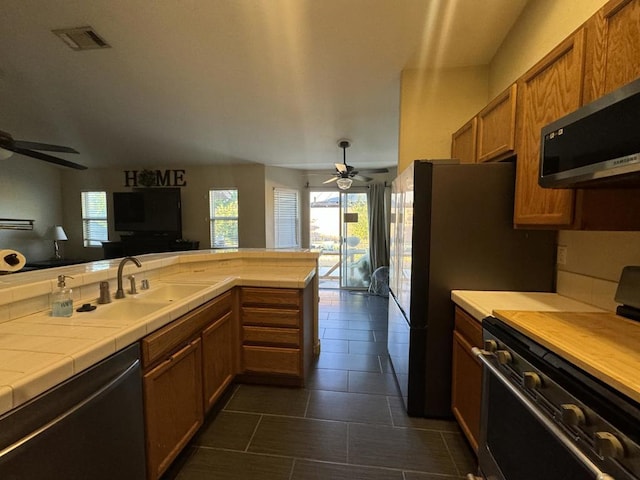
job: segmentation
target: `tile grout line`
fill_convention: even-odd
[[[255,436],[264,416],[265,415],[261,414],[251,435],[244,450],[245,453],[249,453],[249,448]]]
[[[457,474],[461,476],[462,474],[451,452],[448,442],[447,442],[443,432],[439,432],[441,438],[454,467]]]

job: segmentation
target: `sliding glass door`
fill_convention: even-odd
[[[369,254],[369,237],[367,196],[366,192],[351,191],[347,192],[339,192],[333,191],[310,191],[310,225],[311,247],[322,250],[319,262],[320,288],[368,288],[370,279]]]

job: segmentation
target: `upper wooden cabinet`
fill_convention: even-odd
[[[518,118],[517,157],[514,223],[518,226],[544,226],[571,227],[573,219],[574,192],[570,190],[556,189],[543,189],[538,184],[538,176],[540,149],[540,131],[543,126],[579,108],[582,103],[582,83],[584,76],[584,61],[585,33],[584,29],[579,29],[554,49],[518,80]]]
[[[516,109],[517,85],[514,84],[488,104],[477,116],[477,162],[499,161],[515,155]]]
[[[612,0],[605,4],[586,24],[587,34],[587,66],[585,76],[584,102],[588,103],[640,77],[640,0]]]
[[[479,113],[452,135],[451,156],[459,160],[463,163],[470,163],[496,161],[503,160],[515,155],[516,107],[516,96],[517,86],[514,84],[493,100]]]
[[[474,117],[457,131],[452,136],[451,157],[460,160],[461,163],[475,163],[476,161],[477,120],[477,117]]]

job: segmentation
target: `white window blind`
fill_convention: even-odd
[[[108,241],[107,199],[105,191],[90,191],[88,192],[81,192],[82,213],[83,235],[83,243],[85,247],[103,247],[101,242]]]
[[[299,219],[298,194],[297,190],[281,188],[274,188],[274,218],[275,248],[296,248],[300,247]]]
[[[210,229],[211,248],[238,248],[239,244],[238,237],[238,193],[237,189],[215,189],[209,191]]]

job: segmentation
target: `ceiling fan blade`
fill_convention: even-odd
[[[366,169],[360,169],[359,171],[362,173],[371,173],[369,174],[378,173],[387,173],[389,172],[388,168],[372,168],[368,169],[364,168]]]
[[[357,174],[356,174],[351,177],[352,178],[359,181],[368,182],[372,180],[372,178],[364,176]]]
[[[337,181],[337,179],[340,177],[333,177],[323,182],[323,184],[326,184]]]
[[[81,170],[87,169],[87,167],[85,166],[46,154],[39,152],[21,148],[14,147],[9,149],[17,153],[34,158],[48,162],[67,167],[76,169]]]
[[[31,150],[38,150],[58,152],[79,154],[78,151],[70,147],[55,145],[17,140],[14,140],[14,147]]]
[[[336,170],[341,173],[346,173],[348,170],[347,166],[345,164],[335,163]]]

